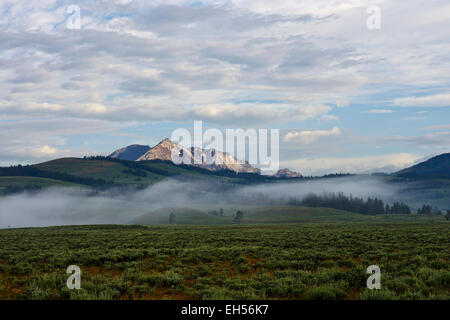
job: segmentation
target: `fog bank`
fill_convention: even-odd
[[[52,188],[32,193],[26,192],[0,197],[0,228],[17,227],[28,227],[85,224],[127,224],[144,214],[163,207],[202,205],[214,205],[239,204],[240,199],[257,194],[267,199],[293,198],[301,199],[306,195],[311,193],[320,194],[324,192],[342,192],[346,194],[365,198],[369,197],[377,197],[389,202],[395,198],[397,192],[396,188],[376,177],[356,176],[313,180],[291,183],[276,183],[237,187],[230,189],[226,189],[217,184],[208,182],[186,182],[166,181],[158,183],[140,191],[130,191],[119,189],[94,193],[80,189]]]

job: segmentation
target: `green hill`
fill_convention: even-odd
[[[309,207],[287,206],[275,206],[273,207],[260,207],[248,210],[244,214],[243,222],[250,223],[296,223],[300,222],[304,223],[315,222],[362,222],[379,220],[380,216],[371,216],[330,208],[315,207],[313,208]]]
[[[291,223],[304,223],[325,222],[329,223],[340,222],[368,222],[383,221],[386,216],[373,216],[365,215],[339,210],[328,208],[317,208],[290,206],[244,207],[239,208],[245,214],[240,224],[268,224]],[[193,208],[167,207],[159,209],[143,215],[131,223],[147,225],[169,224],[169,216],[172,211],[176,215],[172,224],[203,225],[226,224],[233,224],[233,213],[236,211],[231,212],[229,208],[225,210],[225,216],[217,216],[210,213],[210,207],[204,207],[203,209]]]
[[[173,222],[173,224],[183,224],[202,225],[223,224],[227,224],[232,222],[231,217],[221,217],[212,215],[200,210],[190,208],[174,207],[170,207],[166,208],[162,208],[143,215],[131,223],[147,225],[165,224],[169,224],[169,216],[172,211],[175,215]]]
[[[0,176],[0,194],[7,194],[12,193],[26,189],[29,190],[37,190],[50,187],[67,187],[86,188],[86,186],[79,184],[64,181],[53,179],[37,177],[19,176]]]
[[[199,180],[216,182],[223,186],[230,185],[239,185],[260,182],[271,182],[281,180],[276,178],[250,173],[236,173],[228,170],[214,171],[187,165],[175,165],[169,161],[155,160],[137,162],[103,157],[93,157],[89,158],[62,158],[34,165],[7,167],[0,168],[0,177],[13,177],[23,189],[34,189],[34,184],[22,177],[52,179],[46,183],[50,187],[52,180],[54,185],[58,185],[62,182],[87,186],[94,188],[103,188],[122,186],[144,187],[164,180],[171,179],[181,181],[192,181]]]
[[[130,167],[126,165],[127,161],[120,162],[116,161],[83,159],[79,158],[63,158],[39,164],[32,166],[41,170],[46,171],[62,173],[78,177],[100,179],[110,184],[122,185],[123,184],[145,185],[154,183],[163,180],[165,176],[137,167]]]
[[[414,179],[450,179],[450,153],[446,153],[434,157],[426,161],[400,171],[395,173],[394,176],[405,178]]]

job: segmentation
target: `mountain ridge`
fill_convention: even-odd
[[[405,178],[420,179],[431,179],[429,178],[438,179],[450,179],[450,153],[445,153],[438,155],[412,166],[401,170],[394,173],[393,175],[399,177]]]
[[[166,138],[153,147],[143,146],[134,144],[114,151],[107,157],[123,160],[141,161],[156,160],[172,161],[172,152],[175,148],[183,159],[184,164],[196,166],[213,171],[230,170],[239,173],[261,173],[260,169],[254,167],[246,161],[240,161],[229,154],[215,149],[205,149],[197,147],[187,148]]]
[[[116,158],[122,160],[127,160],[134,161],[136,160],[145,153],[151,148],[150,146],[146,145],[133,144],[116,150],[108,156],[111,158]]]

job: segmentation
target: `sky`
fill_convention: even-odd
[[[194,121],[203,121],[204,128],[271,128],[280,130],[280,165],[308,175],[342,172],[392,172],[441,153],[450,152],[450,2],[446,0],[335,0],[271,1],[267,0],[189,1],[168,0],[160,1],[68,1],[44,0],[38,1],[0,0],[0,165],[31,164],[61,157],[106,154],[130,144],[155,145],[178,128],[192,129]],[[379,8],[379,28],[368,28],[368,21],[373,18],[372,6]],[[75,14],[67,8],[76,5],[80,10],[80,26],[74,29]]]

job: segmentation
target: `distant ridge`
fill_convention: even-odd
[[[274,175],[274,177],[281,178],[298,178],[302,177],[302,174],[298,172],[290,170],[286,168],[284,169],[279,169]]]
[[[411,167],[401,170],[392,175],[405,178],[416,179],[450,179],[450,153],[446,153],[433,157],[426,161],[420,163]]]
[[[134,144],[114,151],[114,152],[108,156],[111,158],[116,158],[122,160],[128,160],[135,161],[149,150],[151,149],[150,146]]]

